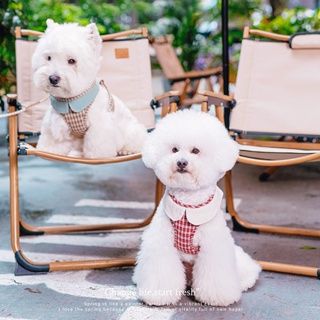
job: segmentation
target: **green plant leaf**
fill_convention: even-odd
[[[317,249],[317,248],[313,246],[309,246],[308,245],[300,247],[300,249],[305,250],[313,250]]]

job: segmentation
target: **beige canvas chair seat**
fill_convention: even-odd
[[[175,50],[171,44],[170,37],[164,36],[156,38],[148,38],[155,52],[157,60],[158,61],[166,79],[167,79],[171,86],[171,90],[178,91],[180,99],[179,104],[181,106],[189,107],[194,104],[199,104],[203,101],[203,97],[197,93],[201,81],[205,81],[208,90],[214,91],[213,82],[219,82],[222,87],[222,80],[221,76],[222,68],[220,67],[212,68],[204,70],[196,70],[185,72],[180,62]]]
[[[50,271],[123,266],[131,266],[135,264],[135,258],[114,258],[98,260],[76,261],[36,262],[29,259],[22,251],[20,244],[20,237],[27,235],[55,234],[81,232],[99,232],[108,230],[129,229],[135,229],[143,227],[149,224],[162,195],[162,184],[156,179],[154,208],[148,217],[141,222],[92,225],[73,225],[45,226],[32,226],[21,218],[20,208],[19,175],[18,163],[21,156],[37,156],[49,161],[59,161],[89,165],[96,165],[100,164],[113,165],[117,163],[141,158],[141,153],[104,159],[91,159],[70,157],[39,150],[35,148],[44,114],[50,106],[46,94],[37,90],[33,84],[32,77],[31,58],[37,44],[35,40],[43,33],[30,30],[22,30],[16,28],[17,94],[8,95],[9,112],[15,112],[21,104],[26,110],[18,115],[9,117],[9,144],[11,237],[12,247],[16,260],[16,275],[20,275],[32,273],[42,273]],[[109,90],[120,98],[128,106],[139,121],[145,125],[146,130],[155,127],[155,112],[150,106],[150,99],[156,99],[162,107],[162,116],[168,112],[176,110],[177,106],[175,102],[171,102],[170,97],[178,93],[170,92],[154,98],[152,85],[151,70],[147,32],[146,28],[142,28],[108,35],[102,35],[102,48],[103,62],[98,76],[107,84]]]
[[[320,33],[307,33],[288,36],[271,33],[245,28],[235,89],[234,97],[219,94],[211,92],[200,92],[208,99],[203,104],[203,110],[212,105],[226,108],[231,107],[230,125],[229,130],[239,144],[240,152],[238,162],[259,166],[266,166],[272,168],[298,164],[320,160],[320,129],[319,122],[320,116],[319,99],[320,75],[318,71],[320,66]],[[232,217],[235,230],[249,232],[261,232],[312,237],[320,237],[320,230],[312,229],[257,224],[244,220],[234,208],[231,172],[228,172],[225,177],[227,207]],[[320,277],[320,267],[314,267],[266,261],[260,261],[262,267],[266,270]],[[297,137],[305,137],[314,142],[297,142]],[[220,111],[219,120],[224,121]],[[315,223],[319,217],[314,217]]]
[[[315,156],[315,162],[318,158],[318,154],[320,154],[320,150],[307,150],[295,149],[279,148],[275,147],[275,148],[256,146],[246,145],[240,144],[240,155],[244,158],[251,158],[263,160],[272,160],[277,161],[275,160],[295,159],[300,157],[309,156]]]

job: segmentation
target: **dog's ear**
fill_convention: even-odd
[[[236,162],[238,158],[239,154],[239,149],[238,145],[231,137],[227,136],[220,140],[221,144],[218,150],[216,150],[216,161],[218,166],[221,173],[224,173],[232,169]]]
[[[91,23],[85,27],[89,35],[89,39],[97,46],[99,46],[101,44],[102,40],[99,33],[98,29],[95,23]]]
[[[46,22],[47,28],[51,28],[59,25],[57,24],[59,23],[56,23],[51,19],[47,19]]]
[[[152,132],[148,134],[147,138],[146,138],[142,148],[142,160],[147,168],[149,168],[154,169],[156,164],[158,154],[157,150],[158,150],[157,144],[155,143],[155,139],[154,134],[155,136],[156,132]]]

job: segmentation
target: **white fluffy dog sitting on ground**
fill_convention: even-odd
[[[146,133],[145,127],[139,123],[122,101],[109,93],[107,87],[97,81],[97,76],[101,60],[102,41],[95,24],[90,24],[85,27],[80,27],[76,23],[58,24],[48,18],[46,31],[40,39],[32,59],[32,64],[34,72],[34,82],[37,88],[49,93],[52,106],[45,115],[38,144],[38,149],[64,155],[91,158],[103,158],[140,152]]]
[[[218,180],[233,167],[238,156],[238,146],[229,136],[223,125],[214,117],[208,114],[191,110],[185,110],[170,114],[160,121],[153,132],[147,138],[142,151],[142,159],[146,166],[154,170],[155,174],[167,188],[151,223],[144,232],[135,270],[133,280],[137,285],[139,297],[148,305],[158,305],[175,304],[186,292],[186,286],[192,286],[188,293],[192,293],[197,301],[214,306],[227,306],[239,300],[242,292],[252,287],[258,278],[261,268],[251,257],[235,244],[221,209],[222,192],[217,186]]]

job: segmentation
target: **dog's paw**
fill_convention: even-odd
[[[154,266],[145,268],[148,263],[144,263],[141,268],[141,261],[137,264],[133,277],[133,281],[137,284],[139,298],[144,302],[149,305],[161,306],[166,305],[171,305],[175,304],[179,301],[184,289],[186,285],[184,270],[182,265],[170,265],[171,269],[165,266],[158,268]],[[158,262],[158,266],[162,264],[157,261],[154,263]]]
[[[173,305],[177,303],[180,299],[182,294],[181,290],[176,289],[160,290],[153,290],[145,288],[139,288],[138,290],[138,294],[140,299],[147,304],[151,306],[156,306]]]
[[[213,306],[218,306],[225,307],[230,305],[240,300],[242,292],[241,287],[240,279],[236,272],[235,268],[231,268],[225,271],[226,267],[219,270],[219,268],[210,267],[215,272],[207,273],[208,269],[202,267],[202,265],[195,270],[194,268],[193,277],[193,281],[192,286],[194,294],[196,300],[202,303]]]
[[[258,280],[259,274],[261,271],[261,266],[246,253],[245,253],[241,247],[237,246],[235,246],[236,257],[237,261],[237,265],[241,283],[242,291],[246,291],[252,287],[253,287],[257,280]]]
[[[131,155],[135,153],[134,151],[129,150],[125,148],[121,149],[118,153],[118,155],[122,156]]]
[[[81,158],[83,157],[83,153],[79,151],[75,150],[71,150],[68,154],[68,156],[73,157]]]
[[[239,290],[232,290],[232,289],[228,292],[218,292],[215,290],[210,290],[206,292],[203,290],[197,288],[193,290],[195,300],[204,304],[214,306],[218,306],[225,307],[230,305],[239,301],[241,297],[241,291]]]
[[[244,292],[253,287],[257,281],[258,279],[259,274],[261,270],[261,267],[257,264],[256,264],[251,267],[252,272],[248,272],[246,275],[242,275],[241,278],[241,283],[242,291]]]

